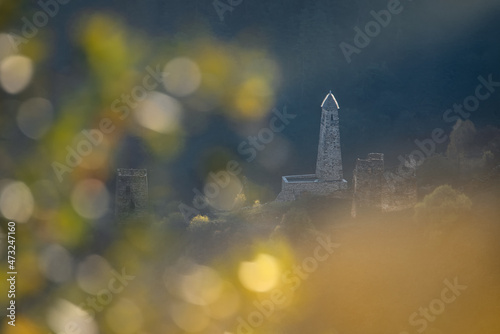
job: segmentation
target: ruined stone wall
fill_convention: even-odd
[[[338,181],[328,181],[316,179],[316,175],[312,174],[308,175],[300,175],[289,177],[283,177],[282,182],[282,190],[276,200],[279,201],[293,201],[299,198],[302,194],[307,193],[314,195],[328,195],[337,193],[347,189],[348,186],[346,180]]]
[[[403,173],[398,169],[395,168],[386,170],[384,181],[382,203],[382,208],[384,212],[398,211],[411,208],[417,203],[418,199],[416,173],[416,167],[406,166],[405,172]]]
[[[357,159],[355,168],[353,172],[353,193],[352,216],[356,217],[357,216],[367,214],[374,211],[381,211],[382,209],[383,188],[384,180],[384,155],[380,153],[370,153],[366,159]]]
[[[122,219],[145,215],[148,211],[148,190],[147,169],[117,169],[117,176],[115,200],[115,216]]]

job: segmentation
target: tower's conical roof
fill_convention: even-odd
[[[332,93],[331,91],[330,91],[325,98],[322,103],[321,107],[326,110],[339,109],[339,105],[336,99]]]

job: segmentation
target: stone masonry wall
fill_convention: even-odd
[[[396,169],[392,170],[386,170],[386,175],[392,175],[392,177],[386,177],[383,189],[383,193],[382,208],[384,212],[397,211],[412,208],[417,203],[418,199],[416,172],[416,166],[414,163],[413,166],[405,166],[405,173],[400,173],[400,171]]]
[[[117,169],[117,178],[115,200],[115,216],[122,219],[145,215],[148,211],[148,190],[147,169]]]
[[[338,110],[334,107],[328,107],[322,110],[322,114],[318,150],[316,170],[316,174],[319,179],[332,180],[342,180],[343,178],[342,162],[340,141],[339,120]]]
[[[384,155],[380,153],[370,153],[366,159],[357,159],[356,165],[353,174],[353,196],[352,215],[355,217],[360,215],[369,214],[370,212],[382,210],[383,187],[384,179],[383,175],[384,171]]]
[[[283,177],[282,182],[282,190],[276,200],[279,201],[293,201],[299,198],[302,194],[307,193],[314,195],[328,195],[337,193],[347,189],[347,183],[345,180],[339,181],[327,181],[318,179],[310,180],[315,178],[314,173],[309,175],[302,175],[290,177]],[[302,179],[308,181],[299,181]]]

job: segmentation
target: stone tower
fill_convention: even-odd
[[[411,155],[404,155],[402,163],[396,168],[386,169],[384,175],[385,181],[383,204],[383,211],[387,212],[405,210],[413,207],[418,201],[417,181],[416,174],[417,164],[415,158]]]
[[[340,141],[339,120],[339,106],[334,96],[331,91],[325,98],[321,106],[322,110],[321,122],[318,149],[317,163],[316,168],[316,175],[318,179],[329,181],[338,181],[343,180],[342,162]]]
[[[322,110],[316,170],[316,174],[309,174],[286,176],[282,176],[282,189],[276,200],[279,201],[293,201],[306,193],[314,195],[330,195],[339,198],[345,198],[349,192],[347,181],[343,179],[339,124],[339,106],[331,90],[322,103]]]
[[[124,219],[146,215],[148,211],[148,192],[147,169],[117,169],[117,175],[116,192],[115,215],[117,218]]]
[[[353,195],[352,216],[354,217],[375,212],[382,212],[384,181],[384,155],[381,153],[369,153],[367,159],[357,159],[355,168],[353,172]]]

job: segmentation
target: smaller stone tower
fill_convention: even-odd
[[[124,219],[143,216],[147,214],[148,210],[148,190],[147,169],[117,169],[117,178],[115,200],[115,216],[119,219]]]
[[[353,195],[352,216],[355,217],[373,212],[381,212],[382,210],[384,185],[384,155],[381,153],[369,153],[367,159],[357,159],[355,168],[353,172]]]
[[[417,164],[413,156],[409,155],[406,155],[402,157],[403,163],[396,168],[386,169],[384,175],[385,181],[383,205],[383,212],[399,211],[411,208],[418,202],[417,181],[416,174]]]

